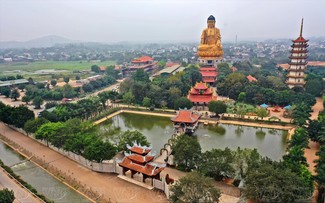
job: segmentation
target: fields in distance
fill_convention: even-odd
[[[107,66],[116,64],[116,62],[114,61],[95,62],[81,61],[39,61],[37,62],[18,62],[6,63],[0,64],[0,73],[3,74],[10,74],[10,72],[17,74],[21,71],[22,73],[27,72],[34,72],[40,70],[52,70],[50,69],[59,70],[75,71],[82,70],[90,70],[91,66],[94,65],[103,66]]]

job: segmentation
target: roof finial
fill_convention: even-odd
[[[301,26],[300,33],[300,37],[302,37],[303,25],[303,19],[302,17]]]

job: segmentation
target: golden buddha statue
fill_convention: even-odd
[[[199,46],[198,47],[198,56],[202,58],[222,58],[223,56],[223,51],[221,42],[221,38],[220,31],[219,29],[215,27],[215,20],[214,16],[210,15],[207,21],[208,27],[209,28],[204,29],[201,36],[201,42]]]

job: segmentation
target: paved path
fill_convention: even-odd
[[[0,123],[0,133],[9,139],[18,144],[22,147],[39,157],[43,157],[47,162],[50,162],[49,165],[55,167],[60,170],[64,173],[68,174],[75,179],[80,181],[81,184],[86,186],[101,195],[107,200],[111,200],[113,202],[122,202],[126,203],[147,202],[167,202],[165,195],[159,191],[150,191],[146,189],[140,187],[117,178],[117,175],[115,174],[100,173],[94,172],[84,167],[62,155],[54,151],[26,136],[18,132],[13,130],[2,123]]]
[[[14,203],[21,203],[19,202],[28,203],[41,203],[41,201],[33,196],[30,192],[25,189],[21,187],[21,185],[16,182],[8,176],[6,172],[5,173],[1,167],[0,170],[0,189],[8,188],[9,190],[13,190],[16,199],[15,199]]]

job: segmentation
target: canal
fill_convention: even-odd
[[[12,170],[24,180],[34,187],[39,193],[45,195],[49,199],[59,203],[69,203],[75,202],[86,203],[90,202],[90,201],[55,178],[53,177],[43,170],[35,165],[34,163],[28,161],[24,163],[25,158],[18,153],[13,150],[5,145],[4,143],[0,141],[0,158],[6,166],[13,166]],[[18,163],[22,164],[14,165]]]
[[[203,152],[214,148],[223,149],[227,147],[231,149],[244,148],[252,149],[256,148],[262,156],[266,156],[274,160],[280,160],[285,152],[287,136],[287,131],[263,128],[259,128],[243,126],[220,124],[216,126],[206,126],[200,124],[194,135],[200,144]],[[146,137],[153,147],[153,150],[158,154],[163,145],[170,139],[173,132],[173,125],[169,118],[134,114],[122,113],[105,122],[100,124],[100,128],[104,128],[110,126],[120,127],[122,131],[131,130],[138,130]]]

